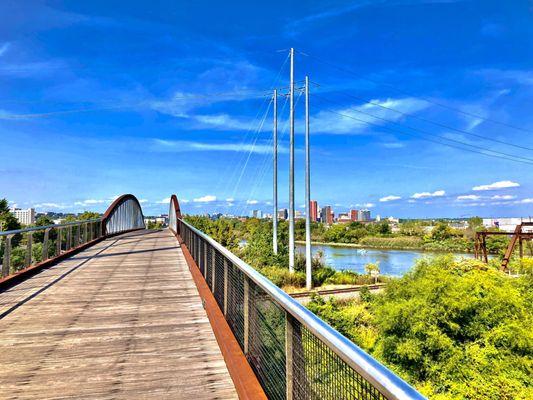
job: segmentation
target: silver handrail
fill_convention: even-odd
[[[3,236],[19,234],[36,231],[44,230],[50,228],[59,228],[87,223],[97,222],[101,221],[101,217],[96,219],[92,219],[75,221],[59,224],[55,224],[43,226],[34,226],[20,229],[16,230],[4,231],[0,231],[0,236]]]
[[[345,362],[389,399],[406,400],[419,400],[426,399],[418,391],[347,338],[306,308],[293,299],[264,276],[213,239],[183,220],[178,220],[208,243],[236,266],[250,279],[269,295],[281,307],[321,340]]]

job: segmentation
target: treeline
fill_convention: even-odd
[[[474,252],[475,231],[483,229],[480,218],[472,218],[467,229],[461,230],[452,228],[446,221],[440,221],[428,230],[428,224],[422,221],[407,221],[399,224],[399,232],[392,233],[391,225],[386,221],[374,223],[366,223],[356,222],[335,224],[330,226],[318,223],[311,223],[311,236],[313,241],[326,243],[349,244],[357,244],[363,246],[390,249],[413,249],[429,251],[460,252]],[[492,236],[487,238],[487,248],[490,253],[497,254],[503,252],[507,247],[509,238]],[[298,220],[295,225],[295,234],[298,240],[305,240],[305,221]]]
[[[442,256],[431,260],[421,259],[412,271],[401,278],[392,280],[382,294],[371,294],[367,291],[362,292],[361,299],[345,301],[315,297],[307,307],[372,355],[384,363],[432,400],[524,400],[533,398],[533,378],[531,361],[533,356],[533,317],[531,305],[533,298],[533,259],[523,259],[515,269],[521,269],[524,275],[517,277],[510,277],[498,271],[497,264],[487,265],[475,260],[458,261],[451,256]]]

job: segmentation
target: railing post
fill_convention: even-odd
[[[229,268],[227,259],[223,256],[224,274],[224,290],[223,288],[224,294],[223,311],[225,316],[227,315],[228,297],[228,283],[229,285],[228,278],[228,270]]]
[[[61,228],[57,228],[57,232],[56,249],[58,257],[60,254],[61,256],[61,248],[62,234],[62,230]]]
[[[87,239],[88,239],[87,235],[87,231],[88,225],[87,223],[84,223],[83,241],[85,243],[87,243]]]
[[[67,251],[70,250],[71,246],[71,242],[72,228],[73,227],[69,226],[66,232],[67,232],[66,243],[66,249]]]
[[[32,261],[32,240],[33,234],[32,232],[28,232],[27,243],[26,255],[25,262],[25,266],[28,267],[31,265]]]
[[[46,228],[44,232],[43,246],[42,251],[42,261],[44,261],[48,259],[48,249],[49,233],[51,228]]]
[[[286,400],[293,400],[293,365],[294,367],[293,358],[293,346],[294,330],[293,332],[294,324],[294,318],[289,313],[285,312],[286,319],[285,330],[285,344],[286,366]]]
[[[249,308],[250,304],[250,287],[248,277],[244,274],[244,299],[243,310],[244,340],[244,355],[248,354],[249,350],[249,345],[250,323],[249,325],[250,312]]]
[[[77,225],[76,226],[75,244],[74,248],[75,247],[78,247],[80,244],[80,235],[81,223]]]
[[[14,235],[6,235],[6,240],[4,252],[4,258],[2,270],[2,275],[3,277],[8,276],[10,271],[11,253],[11,240],[13,236]]]

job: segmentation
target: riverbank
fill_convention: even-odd
[[[312,241],[311,244],[315,246],[327,246],[345,248],[368,249],[391,250],[395,250],[416,251],[428,253],[460,253],[471,254],[469,250],[460,251],[449,249],[450,250],[440,249],[433,249],[418,245],[416,246],[411,246],[401,245],[395,246],[385,245],[381,246],[373,244],[345,243],[330,242]],[[296,240],[295,243],[301,245],[305,245],[305,241]]]

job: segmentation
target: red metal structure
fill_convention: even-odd
[[[475,243],[475,247],[474,247],[476,259],[480,259],[486,263],[488,262],[488,256],[486,240],[487,236],[495,235],[500,235],[511,236],[511,240],[507,248],[501,263],[501,270],[507,270],[509,262],[517,243],[519,247],[519,257],[523,258],[523,242],[533,239],[533,231],[524,232],[523,228],[529,226],[533,226],[533,222],[522,222],[521,224],[517,225],[514,232],[488,231],[484,231],[476,232]]]

